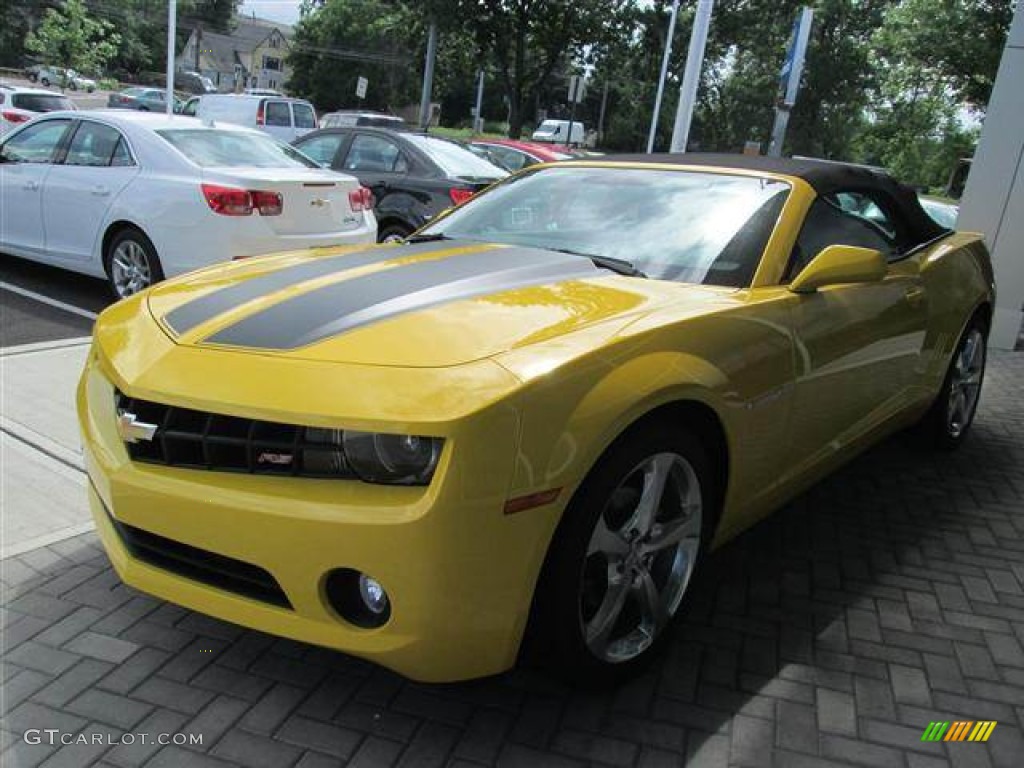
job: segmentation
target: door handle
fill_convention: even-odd
[[[908,303],[914,306],[919,305],[923,300],[925,296],[925,290],[920,287],[912,287],[905,290],[905,297]]]
[[[30,191],[35,191],[39,189],[39,183],[35,181],[31,180],[24,183],[23,189]]]
[[[93,195],[102,197],[109,196],[110,190],[102,185],[97,185],[92,188],[92,193]]]

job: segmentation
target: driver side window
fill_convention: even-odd
[[[57,119],[39,122],[24,129],[3,143],[2,158],[4,162],[43,164],[52,163],[70,121],[65,119]]]
[[[794,278],[825,248],[832,245],[847,245],[873,249],[881,252],[888,260],[892,260],[898,251],[894,237],[889,235],[887,229],[896,232],[891,222],[872,200],[854,193],[839,193],[816,199],[808,212],[790,258],[783,282],[788,283]],[[880,221],[875,221],[874,216],[882,217]]]

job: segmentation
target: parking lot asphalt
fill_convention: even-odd
[[[105,281],[3,255],[0,255],[0,348],[85,336],[90,333],[95,315],[112,302]]]
[[[165,604],[121,584],[91,532],[0,560],[2,642],[0,764],[7,766],[302,766],[681,766],[890,766],[898,768],[1020,766],[1024,752],[1024,447],[1024,352],[993,352],[974,434],[960,452],[940,455],[904,434],[877,447],[717,553],[694,585],[689,609],[666,653],[646,674],[614,691],[577,691],[527,668],[486,680],[447,686],[420,685],[343,654],[265,635]],[[103,283],[0,258],[1,281],[92,313],[107,303]],[[1,289],[5,334],[15,339],[7,317],[29,326],[16,337],[38,341],[81,333],[89,318]],[[988,743],[933,743],[920,740],[931,721],[997,721]],[[87,734],[86,744],[27,743],[29,728]],[[200,745],[141,743],[164,732],[202,735]]]

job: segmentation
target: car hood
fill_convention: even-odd
[[[148,309],[167,335],[178,345],[366,365],[431,368],[453,366],[487,358],[586,329],[590,346],[614,335],[627,324],[668,300],[713,304],[716,291],[618,275],[599,268],[583,257],[530,248],[462,241],[311,250],[233,263],[197,272],[156,286],[147,296]]]

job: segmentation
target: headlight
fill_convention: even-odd
[[[387,434],[312,428],[307,428],[303,465],[306,470],[320,474],[344,474],[346,467],[365,482],[404,485],[424,485],[429,483],[437,466],[443,444],[443,439],[420,436]]]

